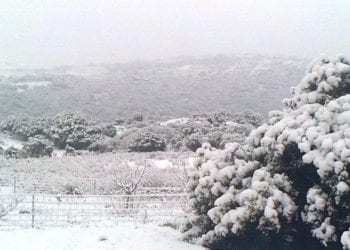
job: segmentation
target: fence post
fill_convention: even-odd
[[[143,224],[146,224],[148,221],[148,217],[147,208],[145,208],[144,215]]]
[[[32,195],[32,228],[34,228],[35,218],[35,198],[33,193]]]
[[[15,194],[16,192],[16,176],[14,176],[13,179],[13,190]]]
[[[96,181],[94,178],[93,185],[93,194],[96,194]]]

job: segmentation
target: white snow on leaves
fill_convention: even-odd
[[[194,208],[204,201],[212,202],[206,207],[202,207],[201,212],[207,210],[207,216],[215,225],[214,229],[197,235],[199,243],[210,243],[221,237],[231,233],[238,235],[251,221],[259,221],[258,228],[263,231],[277,231],[281,229],[280,218],[289,220],[296,214],[297,208],[290,194],[292,186],[287,177],[282,174],[277,174],[272,171],[274,167],[258,159],[273,159],[282,156],[286,146],[295,144],[303,155],[302,161],[315,167],[322,182],[335,192],[335,197],[330,197],[318,186],[311,187],[307,193],[307,202],[302,215],[303,221],[311,225],[311,233],[325,245],[332,241],[336,241],[336,229],[330,218],[335,211],[328,200],[334,198],[335,202],[339,203],[343,195],[348,193],[350,189],[349,174],[345,167],[350,161],[350,95],[346,92],[350,83],[348,76],[350,69],[349,63],[343,58],[325,58],[314,61],[310,66],[307,74],[298,86],[293,89],[293,97],[283,100],[284,110],[270,112],[268,122],[254,130],[246,140],[246,144],[241,146],[234,144],[221,151],[206,145],[198,151],[198,165],[199,173],[193,176],[192,185],[197,185],[191,199],[190,205]],[[344,232],[340,242],[350,248],[350,233]],[[338,181],[326,182],[331,178]]]

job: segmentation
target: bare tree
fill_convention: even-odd
[[[6,205],[0,204],[0,219],[1,219],[6,216],[9,212],[13,211],[17,206],[19,202],[17,198],[14,198],[13,200]]]
[[[178,160],[176,165],[182,167],[182,170],[178,173],[176,175],[176,180],[180,183],[182,187],[186,187],[189,181],[190,177],[190,172],[193,171],[193,167],[188,161],[189,156],[187,159],[182,159]]]
[[[132,167],[130,166],[124,166],[116,171],[114,171],[113,182],[114,180],[115,189],[117,190],[121,190],[124,194],[128,195],[126,198],[126,208],[130,207],[129,206],[130,199],[130,195],[135,194],[138,188],[144,184],[145,183],[150,172],[150,168],[146,163],[143,165],[137,165]]]

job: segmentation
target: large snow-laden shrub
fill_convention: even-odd
[[[293,97],[283,100],[283,110],[270,112],[268,122],[253,130],[243,146],[235,145],[230,157],[226,157],[228,148],[222,151],[213,149],[206,145],[198,151],[198,172],[194,173],[189,187],[191,211],[183,225],[184,238],[194,240],[215,249],[339,249],[350,249],[349,231],[350,223],[350,181],[349,176],[350,164],[350,68],[349,63],[344,57],[332,58],[323,57],[313,62],[310,66],[306,75],[299,85],[292,90]]]
[[[23,115],[19,115],[21,116],[11,116],[6,119],[0,123],[0,130],[3,132],[9,133],[14,135],[17,139],[21,140],[26,141],[31,137],[33,137],[39,135],[47,136],[48,134],[48,128],[47,123],[45,118],[34,119],[30,117]]]
[[[243,142],[250,132],[257,124],[261,124],[263,118],[259,114],[247,111],[236,114],[231,114],[225,111],[215,112],[198,114],[190,117],[173,119],[163,122],[147,120],[146,121],[132,122],[126,124],[125,131],[117,136],[118,140],[118,149],[143,150],[132,146],[137,145],[142,138],[150,135],[147,134],[153,134],[162,139],[166,145],[166,150],[171,151],[191,151],[195,152],[204,143],[209,143],[214,147],[223,149],[226,143],[233,142]],[[150,147],[148,150],[158,150],[160,149]]]
[[[140,130],[139,132],[134,139],[130,142],[128,146],[128,150],[132,152],[147,152],[160,151],[164,151],[166,148],[166,144],[165,140],[162,135],[154,133],[145,129],[144,130]]]
[[[24,145],[23,149],[26,153],[27,156],[32,157],[41,157],[46,155],[49,156],[52,154],[53,150],[53,143],[44,137],[40,135],[36,135],[38,136],[30,137],[28,140]]]
[[[114,125],[109,123],[101,123],[79,113],[67,112],[62,112],[53,117],[42,118],[38,118],[23,116],[12,116],[0,123],[0,131],[8,134],[17,139],[24,141],[28,144],[33,144],[33,138],[39,138],[46,139],[54,143],[54,145],[60,149],[64,149],[67,145],[76,149],[86,149],[93,143],[103,143],[106,139],[116,137],[116,129]],[[104,151],[103,147],[98,148],[94,147],[96,151]],[[37,145],[40,140],[35,140]],[[31,152],[27,155],[31,156]],[[109,150],[114,150],[114,147]]]
[[[210,143],[213,147],[224,149],[226,143],[235,142],[243,142],[251,130],[261,123],[263,119],[261,115],[248,111],[243,112],[233,115],[227,112],[223,111],[221,112],[204,113],[199,115],[195,115],[190,118],[179,120],[179,119],[172,122],[169,121],[162,124],[168,126],[174,129],[176,136],[176,143],[171,142],[173,149],[188,149],[195,152],[204,143]],[[180,140],[183,144],[179,143]]]
[[[64,112],[57,115],[51,119],[50,135],[55,145],[59,148],[63,148],[68,145],[76,149],[86,148],[90,145],[92,141],[87,130],[88,130],[90,126],[94,126],[97,125],[97,122],[89,119],[85,116],[81,114],[77,113]]]
[[[97,121],[91,119],[82,114],[78,113],[63,112],[57,115],[51,119],[50,124],[50,132],[49,136],[56,146],[61,149],[65,148],[67,144],[77,150],[83,149],[87,149],[92,143],[97,142],[101,142],[107,138],[111,138],[116,136],[116,128],[112,124],[104,123],[100,123]]]

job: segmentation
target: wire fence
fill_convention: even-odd
[[[186,195],[183,187],[140,187],[131,194],[126,194],[119,190],[114,189],[113,194],[101,194],[96,185],[103,185],[103,180],[99,181],[93,178],[53,178],[38,177],[6,176],[2,175],[0,178],[0,230],[7,230],[19,228],[32,228],[63,227],[73,225],[80,225],[84,226],[95,225],[114,225],[125,222],[145,223],[149,222],[172,223],[180,217],[186,204]],[[86,187],[83,190],[76,190],[80,186]],[[104,185],[110,185],[110,183],[104,183]],[[66,184],[59,188],[62,183]]]
[[[32,228],[55,227],[60,227],[72,225],[114,225],[123,222],[137,222],[142,223],[151,222],[170,222],[177,219],[181,215],[186,202],[185,194],[164,194],[120,195],[59,195],[37,194],[26,194],[15,193],[11,194],[1,194],[1,201],[0,214],[13,204],[16,205],[0,218],[0,229],[4,230],[16,228]]]

